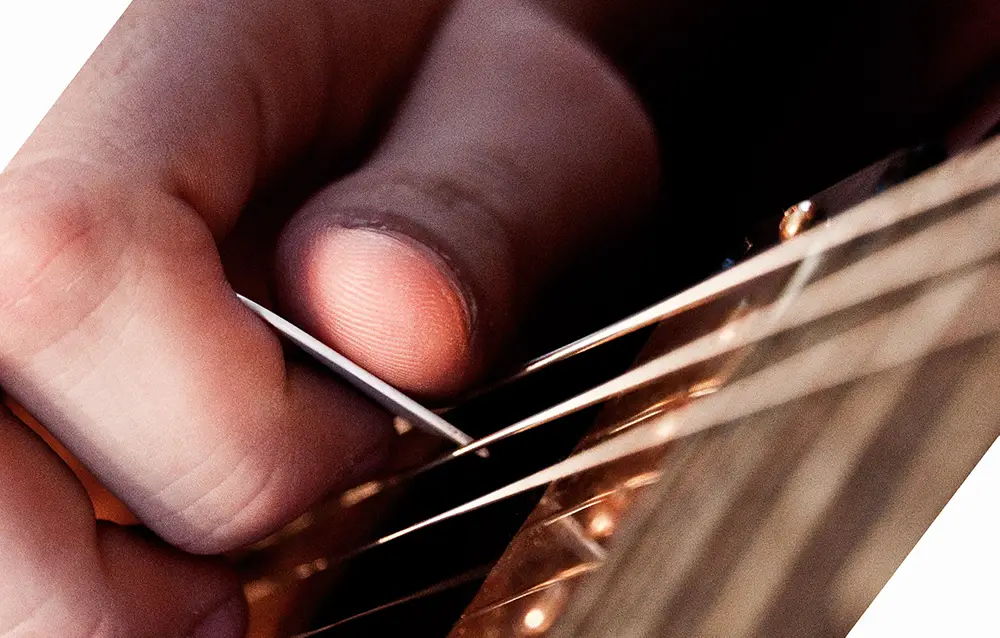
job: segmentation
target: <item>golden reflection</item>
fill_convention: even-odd
[[[383,481],[374,480],[347,490],[341,494],[339,501],[342,508],[350,508],[367,499],[380,493],[383,488]]]
[[[724,379],[720,377],[714,377],[691,385],[687,395],[689,399],[697,399],[714,393],[720,389],[724,383]]]
[[[395,431],[401,436],[413,430],[413,425],[408,421],[402,417],[396,416],[393,420],[392,424]]]
[[[591,520],[589,526],[589,530],[592,536],[596,538],[605,538],[611,534],[615,526],[614,518],[608,512],[598,512]]]
[[[816,214],[816,207],[813,202],[809,200],[805,200],[793,206],[786,210],[779,225],[779,234],[782,241],[786,241],[806,230],[811,226]]]
[[[529,610],[524,616],[523,623],[526,629],[533,633],[541,629],[544,625],[547,619],[545,612],[541,609],[536,607]]]
[[[655,471],[649,471],[634,476],[630,478],[623,483],[624,487],[628,489],[636,489],[657,483],[662,475],[662,472],[658,470]]]

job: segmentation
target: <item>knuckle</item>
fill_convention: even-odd
[[[0,319],[9,338],[9,327],[47,325],[55,316],[63,316],[66,310],[75,308],[73,297],[92,297],[108,286],[108,272],[120,258],[122,233],[110,231],[110,218],[93,199],[93,194],[74,185],[54,184],[46,179],[5,176],[0,184]]]

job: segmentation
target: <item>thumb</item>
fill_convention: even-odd
[[[652,126],[635,97],[613,68],[573,34],[542,13],[508,0],[484,2],[459,2],[442,25],[393,124],[369,162],[354,174],[322,190],[296,214],[282,237],[278,255],[278,294],[289,311],[321,338],[393,384],[420,394],[443,395],[467,385],[496,353],[525,305],[558,268],[613,231],[621,231],[650,200],[658,184],[658,163]]]

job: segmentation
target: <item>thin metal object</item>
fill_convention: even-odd
[[[290,638],[310,638],[320,635],[338,627],[383,611],[438,594],[485,577],[489,574],[490,570],[489,566],[482,566],[436,584],[410,595],[392,601],[353,615],[316,629],[296,634]]]
[[[460,446],[466,446],[474,439],[441,417],[404,394],[274,312],[241,295],[236,296],[257,315],[319,362],[340,376],[354,387],[394,415],[401,417],[428,433],[450,440]]]
[[[794,237],[795,241],[788,241],[718,274],[678,294],[656,303],[636,313],[527,362],[520,369],[471,393],[467,398],[476,397],[502,387],[539,371],[716,299],[735,287],[761,278],[799,262],[815,250],[813,241],[822,241],[825,248],[834,248],[887,227],[905,219],[914,219],[936,212],[938,207],[947,203],[941,199],[943,191],[924,194],[917,210],[905,211],[884,206],[882,198],[873,198],[838,216],[838,224],[823,223]],[[962,192],[963,197],[973,192]]]
[[[747,345],[755,343],[787,327],[778,321],[790,302],[803,290],[819,264],[819,249],[815,253],[809,254],[802,262],[781,297],[780,301],[754,312],[735,322],[740,326],[761,326],[754,330],[745,330],[745,334],[739,336],[733,325],[724,326],[698,339],[638,366],[606,382],[600,384],[560,403],[450,452],[447,456],[420,469],[428,469],[532,429],[655,383],[669,374]],[[762,322],[768,317],[772,318],[769,323]]]

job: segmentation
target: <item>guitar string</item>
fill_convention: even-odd
[[[651,385],[671,374],[761,341],[777,334],[961,267],[974,263],[1000,250],[1000,220],[985,204],[931,226],[811,284],[803,293],[808,296],[797,312],[781,321],[776,321],[794,297],[788,291],[795,290],[814,272],[814,258],[830,249],[820,238],[810,244],[811,250],[777,302],[749,313],[712,332],[582,393],[450,452],[422,466],[348,490],[341,504],[352,505],[458,458],[587,408]],[[953,245],[963,239],[966,251],[941,251],[940,246]],[[870,272],[879,272],[880,278],[865,277]]]
[[[338,627],[399,606],[435,595],[474,581],[486,577],[491,569],[489,565],[479,567],[442,581],[416,592],[352,615],[319,628],[292,635],[290,638],[311,638]]]
[[[794,238],[746,261],[736,265],[680,293],[527,362],[516,372],[461,397],[465,400],[486,394],[533,373],[714,300],[736,287],[765,277],[799,262],[814,250],[809,241],[822,241],[831,249],[906,220],[936,213],[955,204],[955,200],[946,200],[943,192],[927,194],[928,200],[904,209],[885,206],[883,198],[873,198],[837,216],[835,225],[830,220]],[[990,184],[963,194],[955,194],[959,198],[986,198],[996,193],[1000,185]]]
[[[938,350],[996,332],[1000,329],[1000,317],[993,310],[1000,293],[1000,264],[992,263],[955,277],[937,286],[905,305],[734,383],[715,394],[683,407],[572,456],[564,461],[448,511],[383,537],[341,558],[347,558],[455,517],[471,512],[515,495],[690,435],[740,419],[812,394],[922,358]],[[798,374],[803,368],[819,372],[811,375]],[[907,332],[907,339],[898,339],[901,328]]]

